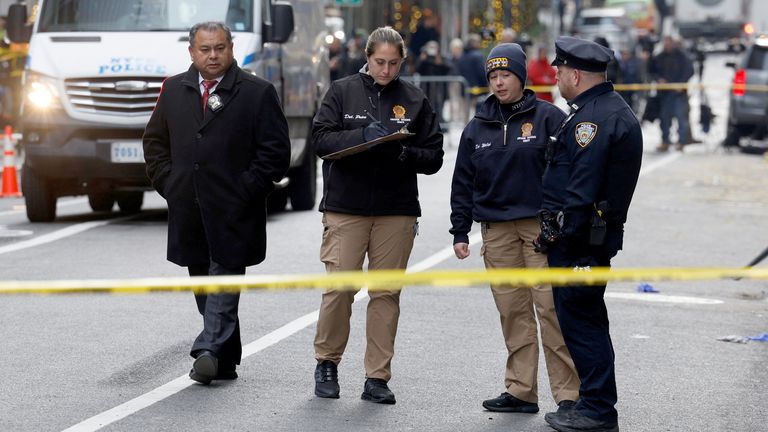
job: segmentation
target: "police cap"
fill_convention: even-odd
[[[592,72],[606,72],[607,65],[614,56],[611,50],[594,42],[569,36],[561,36],[556,39],[555,45],[556,51],[556,57],[551,64],[554,66],[564,65],[576,69]]]

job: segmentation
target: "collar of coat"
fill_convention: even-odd
[[[584,106],[590,101],[594,99],[600,95],[610,92],[614,90],[613,86],[611,82],[603,82],[592,87],[583,92],[570,101],[568,101],[568,105],[571,106],[576,105],[577,109]]]
[[[364,84],[370,87],[375,88],[378,90],[382,90],[387,87],[394,86],[398,84],[400,79],[400,74],[393,78],[386,86],[382,86],[376,83],[373,77],[369,75],[368,71],[368,67],[367,62],[358,72],[362,79]]]
[[[216,92],[223,91],[230,91],[234,86],[238,78],[239,67],[234,59],[233,63],[225,73],[222,79],[216,87]],[[199,72],[195,67],[192,63],[182,79],[182,84],[194,88],[197,93],[200,93],[199,76]]]
[[[192,111],[195,120],[198,126],[198,131],[202,130],[212,121],[224,112],[238,92],[238,88],[237,84],[243,79],[236,61],[233,62],[216,88],[215,93],[221,96],[222,108],[215,112],[208,111],[204,117],[202,108],[200,105],[200,86],[198,80],[199,76],[199,72],[192,64],[188,70],[182,77],[181,84],[190,88],[195,93],[187,95],[187,101],[190,105],[195,107]]]
[[[502,118],[499,108],[499,102],[495,95],[491,94],[481,105],[476,112],[475,117],[481,120],[488,121],[499,121],[503,122],[506,120]],[[537,99],[535,93],[529,89],[524,89],[523,93],[522,104],[515,112],[525,111],[531,108],[535,105]]]

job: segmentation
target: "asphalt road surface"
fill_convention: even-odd
[[[542,358],[539,378],[540,414],[496,414],[482,410],[481,401],[502,393],[506,354],[492,297],[487,286],[469,288],[407,287],[402,296],[402,311],[390,386],[398,397],[396,406],[382,406],[362,401],[365,297],[354,305],[351,338],[340,369],[341,399],[322,400],[313,396],[313,337],[320,290],[243,292],[240,313],[245,354],[237,381],[201,386],[185,378],[192,362],[187,351],[202,325],[191,294],[24,296],[0,296],[1,354],[0,431],[110,430],[401,431],[548,431],[543,414],[554,409]],[[728,343],[716,339],[728,335],[750,336],[768,331],[768,281],[719,280],[693,283],[652,283],[658,294],[636,293],[637,283],[611,283],[606,294],[616,355],[620,425],[625,431],[765,431],[768,342]],[[743,266],[768,246],[768,164],[762,157],[723,152],[720,148],[727,108],[724,90],[711,90],[710,99],[719,118],[708,136],[693,128],[702,142],[677,153],[657,154],[658,125],[644,125],[645,144],[644,167],[626,227],[625,248],[614,261],[614,268]],[[147,193],[144,211],[134,216],[91,212],[85,198],[60,199],[59,218],[51,224],[29,224],[23,214],[23,199],[0,199],[0,274],[4,280],[73,279],[185,276],[187,271],[165,261],[166,209],[161,197]],[[458,134],[453,133],[446,139],[446,162],[439,174],[419,179],[423,216],[410,263],[412,270],[482,268],[478,244],[473,244],[471,257],[459,263],[446,248],[450,248],[448,196]],[[268,259],[247,272],[251,274],[321,273],[324,269],[318,258],[321,233],[320,212],[286,212],[270,217]],[[713,66],[707,74],[712,80],[728,80],[727,70]]]

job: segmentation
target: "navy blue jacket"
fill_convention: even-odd
[[[589,235],[596,204],[607,200],[609,210],[603,215],[608,231],[601,251],[610,258],[622,248],[623,226],[639,175],[643,143],[640,125],[634,114],[610,83],[602,83],[577,96],[569,105],[577,111],[557,136],[558,140],[554,146],[552,160],[548,163],[543,180],[543,207],[554,213],[563,212],[561,236],[566,253],[570,258],[579,259],[590,255]]]
[[[545,166],[545,153],[548,137],[554,133],[564,118],[563,112],[550,103],[537,99],[532,91],[525,89],[522,104],[509,118],[503,118],[497,97],[491,96],[485,100],[464,130],[460,141],[453,178],[451,194],[451,217],[452,227],[449,232],[454,235],[454,243],[467,242],[473,220],[481,222],[507,221],[535,217],[541,206],[541,181]]]
[[[366,216],[385,216],[390,215],[421,216],[421,211],[418,199],[417,173],[432,174],[438,171],[442,164],[443,152],[443,139],[435,113],[424,94],[418,87],[397,78],[385,86],[379,86],[367,73],[361,72],[333,82],[314,120],[312,136],[317,155],[321,157],[363,143],[363,130],[372,121],[370,116],[375,116],[389,132],[394,132],[405,126],[414,136],[400,141],[386,142],[361,153],[323,162],[323,197],[318,210]],[[401,151],[406,157],[401,160]]]

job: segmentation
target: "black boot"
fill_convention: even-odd
[[[329,360],[325,360],[317,364],[315,372],[315,395],[322,398],[339,398],[340,389],[338,382],[338,376],[337,365],[333,362]]]
[[[387,382],[381,379],[373,378],[369,378],[365,380],[364,391],[361,396],[362,401],[363,400],[384,404],[396,404],[395,396],[391,390],[387,387]]]

